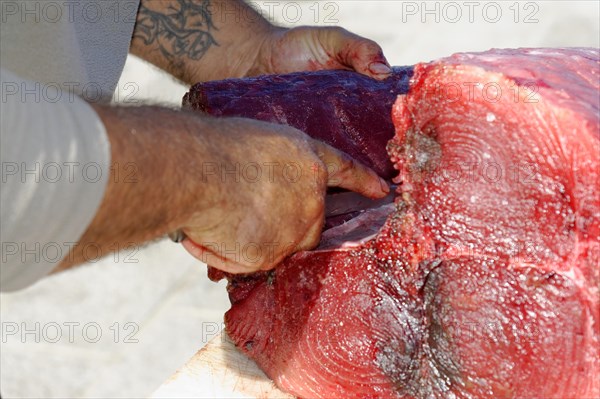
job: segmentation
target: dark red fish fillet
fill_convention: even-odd
[[[390,179],[396,175],[384,146],[394,136],[394,128],[389,113],[397,95],[406,93],[413,68],[405,67],[395,67],[392,76],[382,82],[354,72],[344,71],[323,71],[308,73],[294,73],[282,76],[269,75],[248,79],[234,79],[195,84],[183,99],[184,106],[218,116],[237,116],[290,125],[308,134],[350,154],[382,176]]]
[[[399,174],[397,202],[365,212],[354,219],[325,231],[319,249],[292,255],[273,271],[249,276],[228,276],[232,307],[225,316],[227,331],[239,348],[250,356],[280,388],[304,398],[599,398],[600,278],[599,271],[600,235],[600,123],[599,84],[600,52],[596,49],[521,49],[457,55],[415,67],[409,93],[398,98],[392,111],[396,134],[386,147]],[[299,84],[287,87],[299,98],[307,95]],[[281,96],[273,94],[262,101],[278,104]],[[369,126],[356,129],[368,142]],[[205,90],[203,102],[214,94]],[[212,278],[223,277],[213,270]]]

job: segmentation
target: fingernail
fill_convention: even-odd
[[[369,65],[369,69],[372,73],[377,74],[390,74],[392,73],[392,69],[388,66],[384,64],[379,62],[374,62],[376,63],[372,63]]]
[[[384,179],[380,178],[380,183],[382,191],[387,194],[388,193],[390,192],[390,188],[388,184]]]

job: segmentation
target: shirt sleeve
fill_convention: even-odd
[[[2,93],[0,116],[0,146],[2,177],[0,195],[0,236],[1,246],[0,291],[12,291],[26,287],[46,275],[64,259],[91,222],[102,200],[110,172],[110,144],[102,122],[91,106],[75,95],[62,91],[57,87],[24,80],[5,69],[0,69]],[[98,248],[90,248],[90,254]]]

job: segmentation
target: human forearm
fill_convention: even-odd
[[[187,113],[158,107],[124,107],[94,106],[106,128],[111,145],[111,161],[110,176],[101,205],[91,223],[72,251],[62,262],[59,269],[71,267],[85,261],[86,256],[83,250],[92,244],[104,254],[116,248],[121,248],[132,243],[138,244],[155,239],[183,225],[193,209],[209,208],[209,198],[219,198],[218,191],[221,187],[217,184],[204,184],[199,191],[197,182],[190,178],[195,172],[191,169],[202,161],[210,161],[212,156],[210,146],[218,146],[211,120]],[[205,143],[199,142],[199,137],[207,138]]]
[[[241,77],[251,74],[258,54],[257,50],[273,27],[249,6],[239,0],[192,0],[141,0],[131,46],[131,52],[167,71],[177,78],[188,84],[204,81],[232,77]]]
[[[341,69],[354,70],[377,79],[383,79],[392,73],[380,47],[374,42],[337,27],[300,27],[289,29],[273,26],[250,7],[240,0],[141,0],[131,47],[133,53],[167,71],[186,83],[193,84],[202,81],[267,74],[282,74],[291,72],[327,69]]]
[[[127,108],[96,106],[96,110],[106,127],[111,145],[112,161],[111,176],[102,202],[93,220],[78,243],[57,270],[65,269],[85,261],[84,249],[92,243],[105,254],[113,249],[154,239],[180,228],[189,238],[183,244],[191,253],[205,262],[229,272],[249,272],[272,267],[292,252],[312,248],[318,244],[324,218],[324,197],[327,186],[339,186],[374,198],[384,196],[390,189],[375,173],[347,156],[291,127],[238,118],[212,118],[196,114],[153,107]],[[249,258],[240,254],[232,255],[230,248],[254,248],[258,252]],[[134,167],[135,175],[124,178],[128,165]],[[289,168],[295,173],[290,177]]]

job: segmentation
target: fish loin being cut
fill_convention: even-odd
[[[396,171],[397,194],[396,201],[361,213],[353,219],[326,229],[318,249],[294,254],[271,271],[242,276],[227,276],[232,307],[225,316],[226,329],[237,346],[257,363],[280,388],[303,398],[599,398],[600,277],[599,272],[600,232],[600,156],[599,51],[595,48],[498,50],[460,54],[414,67],[408,93],[399,95],[394,105],[380,111],[393,121],[396,133],[385,148]],[[285,76],[249,80],[247,90],[254,90],[257,82],[277,89],[263,88],[260,109],[307,96],[298,82],[310,80],[313,73],[295,75],[288,84]],[[198,109],[221,115],[243,105],[238,98],[225,101],[224,94],[196,88],[186,100]],[[344,108],[347,92],[337,93],[333,91],[320,94],[327,109],[337,94],[337,106]],[[352,143],[371,143],[371,130],[368,124],[353,132]],[[287,105],[285,120],[306,110]],[[354,157],[365,153],[339,144]],[[213,269],[209,274],[215,280],[225,275]],[[347,72],[327,72],[351,80]],[[350,109],[356,109],[356,97],[351,96]],[[326,117],[319,124],[337,123]]]
[[[184,106],[218,116],[237,116],[290,125],[308,134],[350,154],[385,178],[391,178],[396,175],[384,146],[394,136],[394,128],[389,114],[396,97],[407,92],[409,79],[412,73],[412,67],[395,67],[392,75],[384,81],[377,81],[354,72],[344,71],[323,71],[308,73],[294,73],[282,76],[267,75],[249,79],[234,79],[196,84],[184,97]]]

